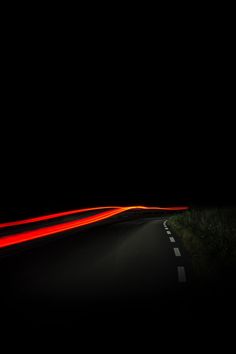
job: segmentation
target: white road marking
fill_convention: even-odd
[[[180,250],[179,252],[179,248],[174,248],[174,252],[176,257],[180,257],[181,255]]]
[[[173,242],[174,244],[175,240],[174,237],[169,237],[170,242]]]
[[[183,266],[179,266],[177,267],[178,273],[178,281],[182,283],[185,282],[186,282],[186,275],[185,268]]]
[[[171,232],[169,231],[167,231],[167,234],[171,234]]]

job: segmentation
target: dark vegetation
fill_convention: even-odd
[[[187,251],[191,254],[193,268],[195,275],[200,279],[209,278],[213,279],[226,278],[230,274],[230,278],[232,282],[232,273],[236,275],[236,208],[195,208],[180,214],[174,216],[170,218],[169,223],[181,238]]]

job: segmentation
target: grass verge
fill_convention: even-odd
[[[191,256],[192,260],[193,269],[196,276],[202,278],[217,277],[229,271],[236,271],[236,208],[194,208],[183,213],[172,216],[169,220],[169,224],[176,232],[182,240],[186,249]]]

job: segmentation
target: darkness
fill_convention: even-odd
[[[224,23],[216,11],[217,5],[211,6],[210,11],[198,5],[193,10],[177,3],[178,14],[173,5],[168,5],[167,11],[148,9],[148,13],[136,14],[138,3],[131,10],[120,8],[122,14],[116,22],[117,4],[115,11],[97,5],[104,15],[104,20],[92,3],[88,12],[70,9],[69,14],[58,4],[51,9],[38,6],[36,10],[12,4],[9,13],[5,12],[2,21],[1,62],[0,179],[0,221],[17,219],[80,207],[115,204],[142,204],[158,206],[175,205],[204,206],[235,206],[235,111],[233,41],[231,37],[234,21],[230,22],[228,8]],[[80,323],[81,318],[76,315],[76,346],[81,346],[82,333],[88,336],[87,344],[107,343],[115,337],[109,351],[122,342],[122,337],[129,338],[133,345],[143,340],[146,350],[151,338],[158,347],[164,330],[169,337],[164,346],[178,343],[183,349],[188,347],[185,338],[192,338],[195,346],[206,338],[211,345],[223,339],[225,347],[230,341],[230,330],[224,338],[222,329],[228,329],[234,314],[234,294],[225,293],[223,301],[214,294],[207,302],[201,301],[190,293],[189,300],[193,301],[195,317],[182,318],[183,326],[170,310],[164,318],[165,322],[155,316],[152,327],[152,315],[141,317],[137,313],[132,325],[126,317],[107,320],[99,315],[94,324],[91,315]],[[106,252],[113,241],[117,242],[117,234],[111,240],[98,224],[96,238],[89,237],[90,229],[84,231],[88,237],[74,238],[78,248],[69,238],[27,250],[8,258],[3,253],[1,268],[2,293],[15,297],[14,286],[23,298],[28,286],[42,279],[42,287],[54,277],[50,270],[55,260],[56,278],[68,274],[58,264],[70,257],[76,247],[80,256],[76,258],[85,270],[87,264]],[[23,307],[16,332],[24,331],[24,346],[31,337],[22,323],[29,321]],[[5,308],[11,326],[6,328],[3,315],[1,323],[12,337],[16,314],[9,316]],[[48,324],[45,317],[35,342],[39,344],[45,336],[44,326]],[[174,308],[178,302],[172,295],[166,301]],[[99,342],[93,334],[98,331]],[[53,345],[58,342],[58,331]],[[27,288],[21,288],[21,279]],[[176,334],[177,340],[168,340]],[[88,252],[83,254],[86,243]],[[121,228],[121,237],[126,236]],[[103,329],[110,327],[108,333]]]
[[[6,43],[9,50],[5,52],[4,78],[2,99],[1,146],[1,193],[0,210],[2,219],[86,206],[109,204],[196,205],[232,205],[235,201],[235,179],[233,151],[232,106],[232,93],[228,82],[230,74],[224,64],[219,71],[218,43],[208,45],[198,41],[193,35],[190,42],[186,36],[176,42],[175,34],[170,32],[171,43],[159,38],[157,42],[158,52],[145,38],[120,40],[117,35],[105,36],[99,41],[94,31],[89,37],[81,36],[77,46],[72,39],[36,33],[31,35],[26,27],[24,38],[15,31]]]

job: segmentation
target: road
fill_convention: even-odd
[[[120,315],[126,313],[152,314],[164,316],[173,310],[178,317],[180,310],[182,319],[189,313],[183,309],[187,306],[186,300],[191,279],[191,269],[190,260],[177,236],[168,225],[168,214],[163,215],[159,212],[152,213],[142,211],[137,214],[132,212],[117,216],[105,222],[65,233],[58,238],[45,239],[36,242],[2,252],[0,262],[1,291],[0,298],[8,318],[10,312],[12,318],[21,322],[23,318],[31,326],[39,326],[46,321],[48,325],[70,326],[79,317],[86,317],[101,313],[109,316],[115,313]]]
[[[148,343],[160,343],[162,337],[164,345],[169,345],[174,338],[178,341],[188,337],[195,341],[196,334],[208,340],[209,327],[216,334],[220,329],[219,324],[229,325],[228,317],[235,314],[235,292],[226,291],[222,286],[214,288],[204,285],[199,287],[195,280],[191,265],[191,259],[185,250],[180,238],[172,231],[168,220],[173,213],[149,210],[131,210],[102,221],[47,237],[0,249],[0,300],[1,312],[0,321],[1,333],[20,333],[25,337],[26,333],[45,335],[45,333],[60,335],[75,333],[75,338],[80,341],[84,339],[87,345],[92,339],[110,338],[116,346],[127,339],[139,347],[138,339],[143,338],[144,346]],[[42,220],[30,225],[17,225],[13,227],[14,231],[24,232],[30,230],[44,230],[54,226],[60,222],[53,220]],[[70,215],[60,219],[61,225],[82,219],[77,215]],[[0,238],[4,234],[12,234],[12,229],[1,231]],[[90,218],[94,216],[94,210],[84,214]],[[218,296],[217,292],[221,287],[225,295]]]

